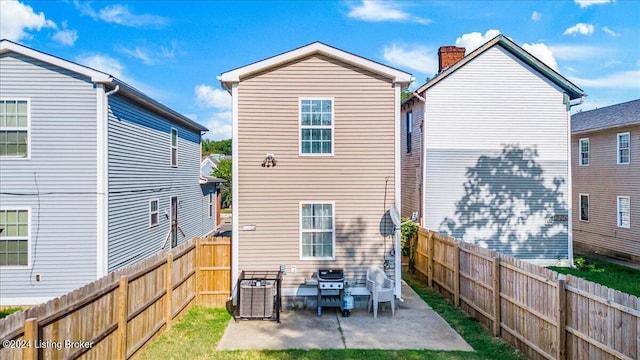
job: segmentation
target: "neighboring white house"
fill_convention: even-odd
[[[210,155],[202,157],[200,168],[201,168],[201,176],[211,176],[213,170],[217,168],[217,165],[221,159],[229,159],[232,157],[227,155],[221,154],[210,154]]]
[[[0,306],[37,304],[66,293],[117,269],[136,262],[183,241],[212,232],[216,227],[216,206],[218,179],[200,177],[200,139],[206,128],[152,99],[110,75],[3,39],[0,43],[0,230]]]
[[[440,72],[403,101],[402,110],[403,215],[409,217],[414,210],[420,213],[422,226],[541,265],[569,264],[572,260],[571,223],[572,202],[570,160],[570,107],[584,99],[585,92],[504,36],[500,35],[465,56],[465,48],[442,47],[439,52]]]

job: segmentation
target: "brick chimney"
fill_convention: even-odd
[[[438,49],[439,63],[439,73],[461,60],[465,55],[465,48],[461,47],[451,46],[443,46]]]

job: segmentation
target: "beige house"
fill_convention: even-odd
[[[572,148],[573,158],[572,165],[574,202],[578,211],[574,211],[573,220],[574,246],[576,251],[584,253],[595,252],[640,261],[640,99],[572,115]]]
[[[410,74],[321,43],[316,42],[294,50],[223,73],[219,78],[223,87],[233,95],[233,219],[232,280],[235,285],[241,270],[286,270],[282,286],[284,296],[310,296],[316,294],[316,287],[305,285],[307,280],[314,279],[319,268],[344,268],[346,281],[352,283],[354,295],[365,295],[365,274],[367,267],[389,265],[387,273],[395,280],[396,296],[400,297],[400,264],[399,235],[394,233],[388,214],[391,205],[400,206],[400,93],[411,81]]]

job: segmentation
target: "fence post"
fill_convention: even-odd
[[[558,279],[557,290],[557,347],[558,345],[557,358],[559,360],[566,360],[566,298],[565,279]]]
[[[27,345],[27,346],[23,348],[23,360],[34,360],[38,358],[38,350],[36,347],[38,340],[38,322],[37,318],[30,318],[25,320],[24,329],[24,339]]]
[[[499,337],[501,329],[500,325],[501,323],[500,284],[500,258],[497,256],[493,258],[493,313],[494,317],[493,328],[493,337]]]
[[[195,297],[195,305],[201,305],[200,286],[200,255],[201,251],[200,247],[202,246],[201,242],[201,238],[197,237],[195,240]]]
[[[167,256],[166,265],[166,272],[165,276],[166,288],[165,309],[166,329],[169,330],[172,328],[172,322],[173,318],[172,313],[172,302],[173,298],[172,293],[173,288],[172,281],[173,254],[169,253]]]
[[[454,245],[454,282],[453,286],[454,292],[454,303],[455,307],[460,307],[460,258],[459,260],[460,255],[459,244],[456,242]]]
[[[433,232],[429,231],[427,238],[427,255],[428,253],[427,266],[428,286],[433,289],[433,265],[434,247],[434,243]]]
[[[129,282],[127,276],[121,276],[119,281],[118,298],[118,324],[117,347],[117,359],[122,360],[127,359],[127,336],[128,314],[128,288]]]

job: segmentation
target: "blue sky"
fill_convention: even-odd
[[[499,33],[505,35],[571,80],[589,95],[584,105],[576,109],[586,110],[640,98],[640,1],[610,0],[538,1],[268,1],[57,1],[0,0],[0,36],[47,53],[104,71],[136,87],[157,100],[208,127],[211,131],[204,137],[222,139],[231,137],[230,96],[221,89],[216,77],[222,72],[317,41],[408,71],[417,79],[412,87],[417,87],[437,72],[437,48],[444,45],[466,46],[467,53]]]

